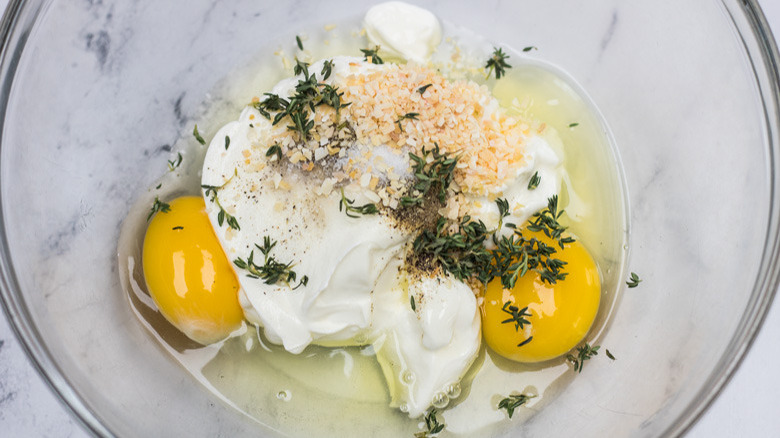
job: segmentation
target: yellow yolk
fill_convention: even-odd
[[[164,317],[192,340],[205,345],[221,340],[240,327],[244,315],[238,300],[239,282],[215,235],[205,210],[204,200],[200,197],[181,197],[170,202],[170,211],[156,213],[149,224],[143,244],[143,268],[148,290]]]
[[[558,357],[570,351],[585,337],[595,318],[599,306],[601,291],[600,278],[594,260],[579,241],[564,245],[563,249],[541,233],[523,233],[527,238],[534,237],[558,250],[552,257],[567,262],[562,271],[568,273],[565,280],[559,280],[553,285],[542,281],[538,273],[530,270],[522,277],[518,278],[514,287],[509,290],[502,287],[500,278],[496,278],[488,284],[483,305],[483,335],[488,346],[503,357],[520,362],[540,362]],[[515,322],[503,322],[514,317],[509,306],[515,306],[518,311],[527,308],[525,319],[530,323],[517,330]]]

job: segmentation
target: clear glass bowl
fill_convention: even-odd
[[[503,45],[540,47],[539,57],[559,65],[580,81],[612,127],[627,178],[631,211],[631,269],[644,278],[640,288],[626,290],[603,343],[618,357],[614,363],[586,369],[556,401],[516,428],[526,436],[673,436],[682,434],[706,408],[736,368],[759,327],[778,284],[778,111],[777,50],[756,1],[724,1],[586,2],[538,0],[522,2],[418,2],[446,20],[461,24]],[[172,143],[191,129],[216,83],[264,47],[279,45],[276,34],[363,13],[352,1],[294,2],[82,1],[12,1],[2,22],[0,195],[2,199],[2,302],[13,326],[41,373],[87,428],[99,435],[140,436],[232,436],[272,434],[214,398],[169,358],[136,319],[119,285],[116,256],[119,227],[133,201],[164,171]]]

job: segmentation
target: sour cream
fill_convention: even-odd
[[[364,25],[367,36],[372,43],[379,46],[385,52],[394,57],[422,64],[426,63],[435,49],[441,41],[441,27],[437,18],[428,10],[403,2],[392,1],[376,5],[369,9],[364,18]]]

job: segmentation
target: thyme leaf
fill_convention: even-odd
[[[281,283],[287,284],[294,290],[301,286],[306,286],[308,283],[308,276],[304,275],[296,285],[291,285],[297,281],[297,273],[291,269],[292,263],[283,263],[278,261],[270,254],[277,242],[271,240],[269,236],[264,236],[263,241],[263,246],[255,244],[255,249],[258,249],[264,257],[264,261],[262,265],[256,264],[254,260],[254,248],[250,253],[246,261],[241,258],[236,258],[233,262],[236,267],[248,271],[247,277],[263,280],[265,284],[271,285]]]
[[[206,145],[206,142],[203,137],[199,133],[197,124],[195,124],[194,127],[193,131],[193,135],[198,142],[202,145]]]
[[[638,286],[641,281],[642,283],[642,281],[636,273],[632,272],[631,272],[629,281],[625,282],[629,288],[634,288]]]
[[[201,185],[202,189],[204,189],[204,197],[210,197],[210,201],[216,204],[220,210],[217,217],[218,225],[221,226],[226,222],[229,227],[237,231],[241,230],[239,224],[236,218],[228,213],[223,207],[219,201],[218,192],[223,186]]]
[[[354,200],[349,199],[345,196],[343,188],[341,190],[341,199],[339,202],[339,211],[345,211],[346,216],[353,218],[357,218],[361,215],[373,215],[378,213],[378,209],[376,205],[372,203],[368,203],[360,206],[354,206]]]
[[[428,430],[415,433],[415,438],[426,438],[433,437],[437,435],[442,432],[445,426],[445,423],[440,423],[436,416],[437,412],[435,408],[433,408],[424,417],[426,428]]]
[[[174,160],[168,160],[167,162],[169,171],[172,171],[179,167],[179,166],[182,162],[182,157],[181,152],[177,153],[177,158]]]
[[[150,212],[147,217],[147,223],[151,219],[154,214],[158,212],[167,213],[170,211],[170,204],[160,201],[159,197],[155,197],[153,205],[151,208]]]
[[[376,45],[373,49],[360,49],[364,56],[364,59],[374,64],[384,64],[383,59],[378,55],[379,49],[380,51],[380,46]]]
[[[493,54],[486,63],[485,67],[487,70],[487,77],[489,77],[492,72],[495,73],[495,78],[499,79],[506,74],[506,69],[512,67],[506,61],[509,57],[509,55],[505,54],[501,48],[494,48]]]
[[[532,190],[536,189],[539,185],[541,181],[541,177],[538,175],[538,171],[536,171],[529,181],[527,188],[529,191]]]
[[[537,395],[522,394],[517,395],[510,395],[500,401],[498,405],[498,409],[505,409],[507,412],[509,418],[511,419],[515,409],[521,406]]]
[[[588,360],[597,355],[599,350],[600,346],[595,346],[591,347],[587,342],[585,344],[577,348],[577,356],[570,354],[566,355],[566,359],[573,364],[574,370],[581,374],[584,362]]]
[[[420,95],[424,94],[427,89],[433,85],[434,84],[428,83],[430,84],[427,84],[418,88],[417,91]]]

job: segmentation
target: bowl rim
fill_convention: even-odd
[[[720,0],[740,39],[753,68],[756,84],[762,97],[766,129],[766,141],[769,151],[770,198],[771,202],[766,233],[766,239],[759,270],[749,301],[735,332],[717,363],[692,400],[672,421],[660,436],[682,436],[696,424],[731,380],[752,346],[772,304],[780,283],[780,187],[780,181],[774,173],[780,166],[780,53],[775,39],[757,0]],[[58,400],[86,431],[96,436],[116,436],[88,405],[85,399],[69,381],[44,343],[25,303],[17,291],[21,291],[10,258],[4,218],[0,213],[0,304],[13,332],[30,362]],[[10,0],[0,22],[0,79],[4,85],[0,90],[0,150],[4,130],[10,91],[29,34],[18,32],[21,18],[33,23],[52,2],[44,0],[35,9],[28,0]],[[747,45],[744,32],[749,32],[758,48],[752,49]],[[740,24],[734,13],[741,13],[747,24]]]

